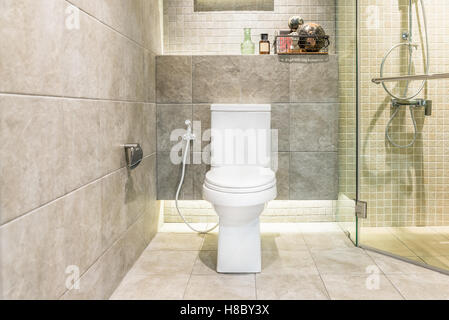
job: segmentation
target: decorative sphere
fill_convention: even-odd
[[[288,23],[289,26],[292,31],[296,31],[300,26],[304,24],[304,20],[299,16],[293,16],[289,18]]]
[[[308,51],[315,52],[319,51],[326,46],[326,40],[325,38],[326,34],[323,28],[319,24],[313,23],[309,23],[302,26],[299,32],[299,36],[301,37],[300,43],[300,47]]]

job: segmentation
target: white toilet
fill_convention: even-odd
[[[212,204],[219,217],[219,233],[217,271],[221,273],[253,273],[261,271],[261,254],[260,227],[259,218],[268,202],[275,199],[277,194],[275,173],[270,169],[271,163],[271,105],[262,105],[216,104],[211,106],[211,169],[206,175],[203,191],[203,197]]]

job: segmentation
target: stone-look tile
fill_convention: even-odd
[[[331,152],[326,153],[304,152],[294,152],[290,154],[290,200],[336,200],[338,191],[338,172],[337,153]]]
[[[75,97],[108,99],[138,101],[144,101],[144,49],[129,39],[102,24],[81,11],[80,16],[80,29],[66,30],[63,46],[64,52],[63,71],[63,93],[68,96]],[[97,59],[100,55],[104,59]]]
[[[323,275],[322,278],[329,294],[332,300],[400,300],[404,299],[391,283],[387,277],[381,274],[368,274],[364,275]]]
[[[57,299],[65,292],[66,270],[67,266],[77,266],[82,274],[86,271],[103,252],[101,240],[101,183],[96,183],[87,186],[69,195],[36,210],[22,217],[0,227],[0,237],[2,257],[0,261],[2,272],[2,299]]]
[[[204,239],[203,235],[196,234],[166,233],[158,233],[148,247],[148,250],[176,250],[181,251],[190,250],[199,251]]]
[[[308,249],[301,233],[287,233],[283,232],[279,233],[273,232],[264,232],[261,237],[262,251],[295,251],[308,250]]]
[[[144,74],[145,78],[145,102],[156,103],[156,55],[149,51],[145,51],[144,55],[145,59],[145,70]]]
[[[62,296],[61,299],[68,300],[103,300],[109,298],[120,283],[126,273],[125,264],[124,239],[129,235],[125,234],[121,239],[112,245],[87,271],[79,280],[76,284],[79,285],[79,289],[73,287]]]
[[[274,152],[290,151],[290,108],[289,104],[273,104],[271,114],[271,130],[277,130],[277,135],[274,137],[277,137],[277,150],[273,149],[275,146],[276,141],[272,141],[272,150]]]
[[[148,209],[150,192],[153,193],[155,174],[155,166],[153,157],[145,157],[139,166],[133,170],[128,170],[128,177],[125,188],[126,188],[125,201],[127,208],[126,218],[128,227],[144,214]]]
[[[329,104],[315,103],[313,104],[292,104],[290,107],[290,151],[308,151],[306,152],[332,151],[336,152],[338,143],[338,104]]]
[[[147,206],[145,210],[144,221],[144,233],[146,244],[149,244],[151,240],[155,237],[159,227],[160,211],[161,202],[157,200],[157,168],[156,164],[157,158],[155,154],[150,157],[143,160],[146,162],[144,170],[148,172],[147,175],[147,179],[148,186],[147,191]]]
[[[192,56],[158,56],[156,59],[156,81],[157,103],[192,103]]]
[[[183,297],[185,289],[189,280],[189,275],[135,275],[131,274],[126,276],[120,285],[111,297],[111,300],[181,300]]]
[[[144,32],[144,44],[145,48],[151,51],[156,54],[162,54],[162,44],[161,25],[162,15],[159,13],[162,8],[158,7],[161,2],[157,1],[143,1],[143,13],[144,18],[143,22]]]
[[[286,152],[276,153],[272,154],[272,169],[276,172],[277,186],[277,196],[276,200],[288,200],[290,196],[289,193],[289,178],[290,158],[290,154]]]
[[[367,268],[376,268],[378,269],[375,263],[362,249],[356,248],[350,248],[348,249],[320,250],[318,251],[312,250],[312,255],[315,261],[317,267],[321,275],[326,274],[340,275],[343,274],[367,274],[369,269]]]
[[[147,246],[145,238],[144,221],[144,215],[142,215],[127,231],[123,240],[123,252],[125,270],[130,270]]]
[[[323,57],[296,57],[290,61],[290,102],[336,102],[338,99],[338,62],[336,54]]]
[[[278,274],[260,274],[256,275],[257,299],[264,300],[328,300],[328,294],[319,275],[302,275],[298,273],[296,274],[290,274],[286,275]]]
[[[203,187],[205,176],[211,168],[209,164],[210,162],[210,155],[207,153],[199,153],[193,152],[193,158],[194,164],[190,165],[193,169],[193,199],[198,200],[203,200]]]
[[[107,174],[125,166],[126,164],[126,160],[123,145],[128,143],[126,135],[127,130],[126,125],[127,111],[127,103],[104,101],[96,101],[97,105],[99,106],[101,134],[101,143],[98,147],[100,148],[101,156],[100,164],[102,168],[102,173]],[[66,115],[70,122],[71,113],[66,114]],[[90,108],[87,106],[83,106],[83,108]],[[92,140],[93,136],[89,139]]]
[[[341,232],[335,233],[330,232],[326,233],[307,233],[303,234],[304,241],[311,250],[329,250],[341,248],[352,248],[355,246],[348,237],[340,231]]]
[[[65,226],[63,208],[63,201],[56,201],[6,225],[0,226],[0,242],[2,255],[0,260],[1,278],[0,299],[57,299],[65,290],[64,286],[66,262],[65,253],[66,248],[64,238]]]
[[[191,276],[185,292],[184,299],[189,300],[249,300],[255,300],[256,297],[255,292],[255,276],[251,274],[252,275],[193,275]]]
[[[290,69],[290,63],[280,60],[278,56],[274,55],[268,55],[266,56],[244,56],[240,57],[240,70],[241,100],[242,103],[263,103],[286,102],[290,102],[290,85],[289,81]]]
[[[208,251],[203,250],[201,251],[200,251],[195,262],[192,272],[192,274],[197,275],[216,275],[217,273],[217,251],[207,250]]]
[[[66,183],[65,190],[67,193],[76,189],[100,177],[101,176],[102,154],[102,149],[101,114],[102,109],[96,101],[88,100],[64,100],[63,104],[64,120],[64,149],[65,179]]]
[[[157,111],[156,104],[144,104],[143,109],[143,120],[142,145],[143,150],[145,156],[155,154],[157,150]]]
[[[128,178],[128,171],[124,168],[107,176],[101,180],[102,186],[102,217],[101,230],[103,247],[108,248],[127,230],[128,225],[127,220],[126,186]]]
[[[198,255],[198,251],[163,251],[146,250],[143,253],[135,264],[132,269],[133,274],[147,275],[152,274],[164,274],[168,275],[183,274],[191,274],[195,262]]]
[[[426,264],[445,270],[449,270],[449,256],[436,256],[434,257],[422,257],[422,258]]]
[[[158,152],[157,157],[157,176],[158,200],[171,200],[175,199],[176,192],[180,182],[182,170],[182,164],[174,164],[171,161],[175,160],[180,163],[182,160],[182,155],[177,152]],[[193,172],[194,170],[190,164],[186,168],[186,173],[179,199],[186,200],[193,200]]]
[[[215,251],[218,250],[218,229],[215,229],[214,231],[205,235],[204,242],[202,245],[201,250],[211,250]]]
[[[182,139],[182,136],[185,132],[186,129],[185,120],[192,120],[192,105],[165,105],[157,104],[157,152],[164,151],[169,152],[174,151],[178,151],[185,147],[185,143]]]
[[[132,39],[140,44],[143,44],[143,4],[141,0],[116,1],[100,0],[95,1],[85,0],[71,0],[73,4],[124,35]],[[133,21],[133,24],[128,22]]]
[[[196,141],[194,142],[193,149],[194,152],[200,152],[208,150],[207,147],[211,142],[211,135],[210,131],[211,127],[211,115],[210,104],[200,104],[198,105],[193,105],[193,132],[196,136]]]
[[[449,276],[441,274],[434,272],[436,273],[423,275],[421,274],[407,274],[387,275],[387,276],[402,295],[408,300],[449,300]]]
[[[0,141],[2,141],[2,148],[0,148],[0,198],[0,224],[7,222],[64,194],[63,163],[64,154],[62,101],[58,99],[9,96],[0,96]]]
[[[318,275],[318,271],[312,258],[311,254],[307,250],[297,251],[278,251],[262,251],[262,274],[293,274],[297,273],[305,275]]]
[[[66,2],[61,0],[49,0],[37,1],[23,0],[15,1],[10,0],[1,2],[0,7],[2,14],[0,21],[0,36],[2,40],[0,44],[0,92],[27,93],[49,95],[62,95],[61,68],[63,53],[60,45],[63,39],[64,11]]]
[[[241,84],[239,79],[240,75],[240,56],[193,56],[193,102],[196,103],[237,103],[241,102]]]

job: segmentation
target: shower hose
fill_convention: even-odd
[[[208,233],[212,231],[218,227],[218,223],[213,227],[209,229],[205,230],[198,230],[191,225],[180,211],[178,202],[180,193],[181,192],[185,177],[187,157],[189,155],[190,143],[194,139],[191,134],[190,123],[188,120],[185,124],[189,126],[187,133],[183,138],[186,142],[185,150],[184,150],[182,158],[182,172],[180,181],[179,185],[177,189],[175,200],[177,212],[185,224],[193,231],[202,234]]]
[[[414,106],[410,105],[409,108],[412,121],[414,128],[414,135],[412,141],[406,145],[401,145],[394,142],[389,133],[393,121],[400,111],[400,106],[396,106],[394,111],[386,127],[385,134],[388,141],[395,147],[404,149],[413,146],[417,139],[418,135],[418,130],[414,114]],[[410,1],[409,16],[410,14],[409,22],[410,20],[409,33],[409,41],[406,43],[401,43],[392,47],[383,58],[380,69],[380,76],[383,77],[384,73],[384,68],[386,60],[393,51],[395,49],[401,46],[409,46],[409,59],[408,74],[411,75],[413,48],[411,47],[417,47],[411,42],[412,32],[412,21],[411,19],[412,1]],[[425,32],[426,44],[426,54],[425,73],[428,74],[430,64],[428,32],[427,19],[424,0],[418,0],[421,4]],[[385,90],[393,99],[404,100],[410,100],[419,95],[425,86],[426,80],[424,80],[416,93],[407,97],[409,83],[407,82],[404,92],[404,97],[399,97],[395,95],[386,87],[385,83],[381,83]]]

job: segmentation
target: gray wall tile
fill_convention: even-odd
[[[184,132],[186,128],[185,122],[188,118],[188,120],[192,120],[192,105],[186,105],[182,104],[178,105],[169,105],[157,104],[157,151],[172,151],[172,147],[180,143],[182,138],[181,136]],[[174,130],[180,130],[180,135],[177,141],[171,141],[170,137]]]
[[[171,152],[158,152],[157,157],[157,176],[158,196],[158,200],[171,200],[175,199],[176,192],[180,181],[182,168],[180,164],[174,164],[171,159],[171,156],[181,162],[181,153]],[[180,195],[180,199],[187,200],[193,200],[193,167],[189,164],[186,168],[185,178],[182,190]]]
[[[206,146],[210,144],[211,115],[210,104],[201,104],[199,105],[193,105],[193,117],[194,125],[193,129],[196,136],[196,140],[193,146],[193,151],[197,152],[201,152]]]
[[[292,152],[290,155],[290,199],[301,200],[336,200],[338,192],[338,173],[337,152]]]
[[[273,168],[276,172],[277,186],[277,193],[278,195],[276,199],[279,200],[290,200],[289,190],[290,186],[289,185],[289,176],[290,158],[290,154],[287,152],[278,153],[272,154],[272,158]]]
[[[0,96],[0,140],[2,144],[0,151],[0,224],[7,222],[64,194],[63,161],[64,157],[63,116],[62,101],[58,99],[11,96]]]
[[[324,103],[304,103],[302,104],[291,104],[290,109],[290,151],[337,151],[338,143],[338,103],[328,104]]]
[[[240,57],[240,71],[241,103],[265,103],[286,102],[290,102],[290,85],[289,81],[290,71],[290,63],[281,60],[278,56],[273,55],[259,56],[244,56]]]
[[[240,56],[193,56],[193,103],[231,103],[240,102],[241,87],[239,78],[240,76]]]
[[[277,130],[277,139],[278,137],[277,146],[277,151],[290,151],[290,108],[289,104],[272,104],[271,121],[271,128]],[[274,148],[275,141],[272,141],[272,147]]]
[[[158,56],[156,59],[156,81],[157,103],[192,103],[192,56]]]
[[[336,55],[330,55],[328,56],[319,56],[315,57],[311,56],[291,58],[290,65],[290,102],[334,102],[338,101],[338,63]]]

